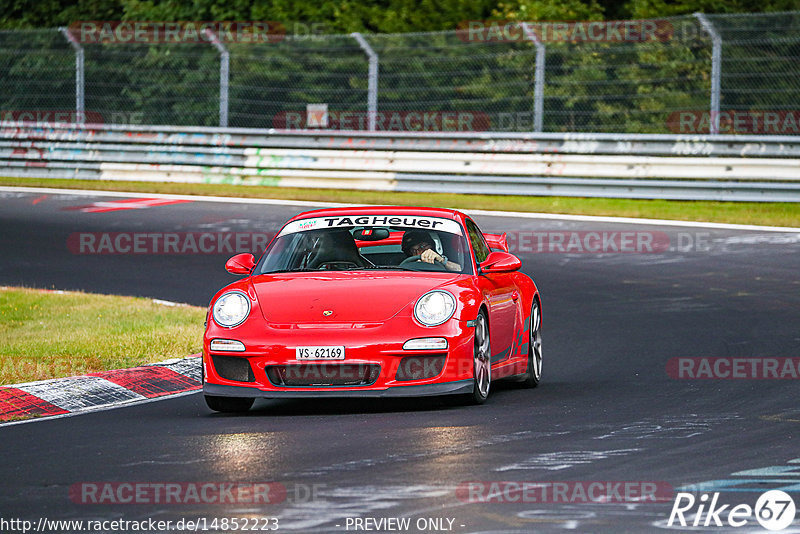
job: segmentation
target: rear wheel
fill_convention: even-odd
[[[474,343],[474,364],[473,391],[470,397],[471,402],[475,404],[483,404],[488,398],[491,382],[491,354],[488,324],[485,314],[482,310],[477,317],[476,321]]]
[[[523,385],[526,387],[536,387],[539,383],[541,379],[542,369],[542,345],[541,322],[541,314],[538,300],[534,299],[531,312],[530,321],[529,336],[528,361],[527,370],[524,376]]]
[[[254,402],[255,398],[230,397],[226,397],[205,395],[205,400],[209,408],[217,412],[230,413],[238,413],[245,412],[250,409]]]

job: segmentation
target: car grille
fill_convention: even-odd
[[[225,379],[230,380],[244,382],[255,382],[255,378],[248,358],[213,355],[211,356],[213,365],[218,375]]]
[[[433,378],[439,375],[443,370],[446,358],[446,354],[434,354],[430,355],[424,355],[404,356],[400,362],[396,375],[396,381],[409,381]]]
[[[364,386],[372,384],[378,379],[380,372],[380,365],[374,364],[339,364],[325,363],[323,364],[297,364],[266,366],[265,371],[269,379],[274,385],[292,387],[312,386],[319,387],[354,386]]]

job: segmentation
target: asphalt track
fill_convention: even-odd
[[[445,398],[428,399],[259,401],[245,417],[212,414],[198,394],[114,410],[0,428],[0,519],[163,520],[279,517],[279,532],[355,532],[353,518],[410,518],[410,527],[400,532],[656,532],[665,530],[673,502],[582,502],[579,493],[542,503],[542,492],[501,495],[492,502],[473,502],[481,492],[464,494],[467,481],[565,482],[573,488],[596,482],[653,482],[677,492],[692,484],[709,494],[720,491],[720,502],[753,506],[760,492],[780,486],[800,504],[800,409],[797,380],[698,380],[670,378],[666,364],[676,357],[800,358],[800,238],[799,234],[476,216],[483,231],[509,231],[528,240],[534,231],[583,232],[642,231],[668,235],[671,249],[653,253],[518,252],[525,270],[541,286],[544,320],[544,383],[533,391],[496,383],[487,405],[467,408]],[[97,232],[274,232],[284,220],[305,208],[196,202],[111,212],[89,212],[71,208],[120,198],[0,192],[0,285],[19,285],[137,295],[204,305],[218,288],[233,279],[222,267],[228,254],[82,254],[67,245],[72,234]],[[74,490],[76,484],[105,482],[157,483],[281,483],[287,496],[274,503],[93,504]],[[744,528],[696,527],[695,531],[766,532],[752,517]],[[417,520],[444,519],[441,528]],[[783,532],[800,532],[799,520]]]

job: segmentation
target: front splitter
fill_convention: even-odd
[[[396,386],[385,389],[338,389],[329,391],[316,389],[310,390],[265,391],[256,388],[237,386],[210,384],[206,383],[202,386],[204,395],[231,397],[266,398],[283,398],[356,397],[414,397],[461,394],[468,394],[473,392],[473,380],[468,379],[459,381],[420,385]]]

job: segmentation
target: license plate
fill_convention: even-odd
[[[311,346],[309,347],[296,347],[296,360],[345,360],[345,346]]]

